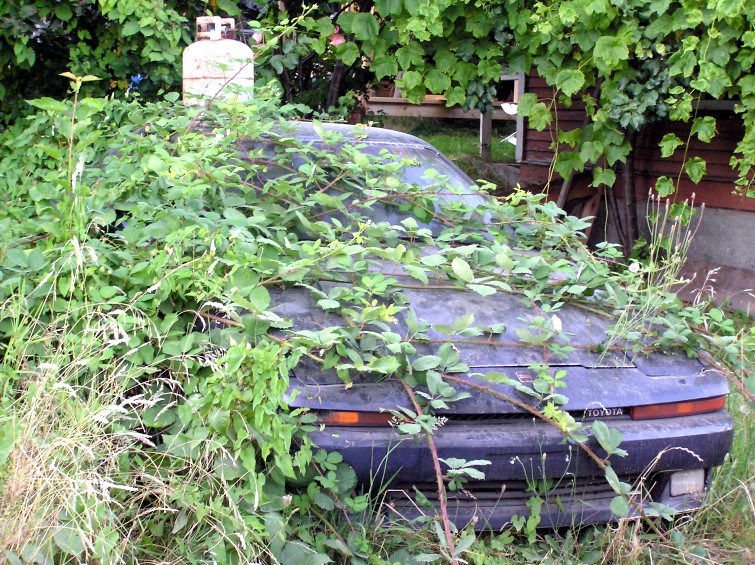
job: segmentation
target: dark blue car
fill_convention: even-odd
[[[484,460],[484,480],[470,480],[460,489],[448,493],[449,514],[459,528],[474,520],[477,528],[503,528],[514,515],[528,515],[527,500],[535,494],[542,500],[540,525],[552,527],[612,520],[611,503],[616,494],[599,465],[555,427],[525,409],[533,401],[523,391],[538,376],[532,365],[542,362],[542,348],[523,344],[516,335],[537,314],[516,295],[500,292],[485,297],[470,290],[419,284],[400,271],[393,276],[413,282],[401,290],[408,306],[388,328],[396,334],[407,335],[409,309],[427,324],[425,344],[417,343],[417,356],[438,354],[438,345],[449,338],[437,330],[470,313],[478,326],[506,328],[483,339],[453,339],[453,352],[466,366],[452,385],[463,398],[436,412],[446,419],[432,436],[441,460]],[[681,511],[700,506],[712,468],[722,464],[733,440],[732,420],[724,407],[729,388],[723,375],[680,353],[637,355],[622,351],[600,352],[595,348],[604,341],[611,319],[567,304],[558,311],[559,322],[571,335],[571,352],[550,362],[551,370],[564,370],[568,402],[562,407],[573,419],[590,425],[596,419],[621,432],[625,457],[610,458],[617,480],[633,485],[638,503],[657,502]],[[309,436],[320,448],[341,453],[365,488],[382,488],[383,511],[391,517],[411,519],[432,513],[438,497],[433,458],[424,436],[408,437],[397,430],[402,408],[414,408],[400,380],[361,372],[347,387],[333,369],[325,370],[305,357],[292,374],[290,405],[316,413],[321,426]],[[437,195],[437,201],[462,201],[474,206],[488,198],[476,192],[472,181],[437,150],[415,137],[385,129],[362,129],[358,141],[364,153],[410,159],[412,164],[401,169],[402,180],[420,187],[431,185],[424,174],[429,168],[446,177],[455,190]],[[276,314],[291,321],[293,331],[345,325],[344,318],[317,305],[318,296],[303,288],[287,288],[271,292]],[[322,127],[342,135],[341,143],[356,143],[351,126],[314,126],[301,122],[289,133],[304,144],[322,145]],[[375,206],[364,212],[377,222],[399,223],[406,214],[397,206]],[[403,245],[416,247],[416,253],[433,254],[418,239],[407,238]],[[435,233],[443,220],[437,216],[420,224]],[[602,458],[606,454],[592,436],[586,444]],[[333,282],[320,284],[322,293],[345,283]],[[483,386],[501,392],[500,396],[480,391]]]

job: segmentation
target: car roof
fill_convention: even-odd
[[[322,129],[339,133],[345,137],[344,141],[350,140],[367,143],[371,145],[399,146],[420,148],[432,151],[433,153],[440,154],[433,146],[422,140],[409,134],[393,130],[369,126],[334,123],[318,123]],[[323,141],[313,122],[297,121],[289,121],[288,123],[297,139],[303,142],[318,142]]]

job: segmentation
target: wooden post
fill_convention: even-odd
[[[492,130],[492,110],[480,114],[480,156],[483,158],[489,159],[491,156]]]

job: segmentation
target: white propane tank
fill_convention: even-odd
[[[254,81],[253,52],[249,46],[235,39],[235,21],[231,18],[209,17],[198,17],[196,21],[197,29],[196,40],[183,51],[183,100],[186,105],[202,105],[215,98],[228,99],[232,97],[240,101],[251,99]],[[233,85],[244,87],[242,92]]]

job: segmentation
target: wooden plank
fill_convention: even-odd
[[[492,130],[492,112],[490,111],[480,115],[480,156],[486,159],[490,158],[491,154]]]
[[[410,104],[406,98],[380,97],[373,96],[368,99],[367,106],[368,111],[377,114],[382,113],[389,116],[419,117],[480,120],[480,112],[476,109],[465,111],[460,107],[445,107],[445,99],[439,98],[425,98],[421,104]],[[517,117],[504,113],[499,104],[492,114],[492,120],[506,120],[513,121]]]
[[[525,120],[523,117],[516,115],[516,138],[517,142],[515,156],[516,162],[521,163],[524,156],[526,129],[525,131]],[[514,97],[514,102],[518,103],[524,93],[526,81],[524,73],[520,72],[516,81],[515,80]]]

